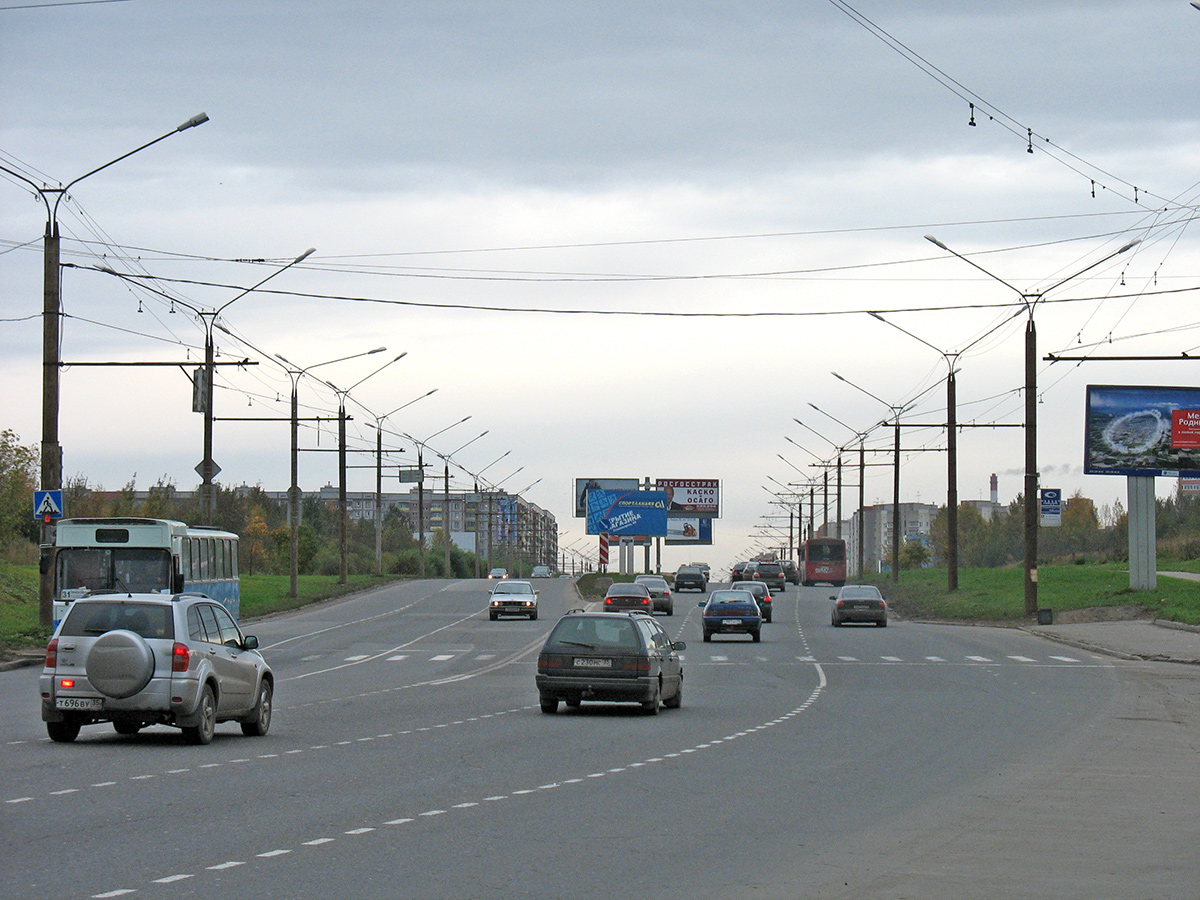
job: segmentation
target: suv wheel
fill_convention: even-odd
[[[81,724],[77,719],[67,718],[60,722],[46,722],[48,735],[53,742],[69,743],[74,741],[80,732]]]
[[[272,712],[273,688],[271,683],[264,679],[260,685],[257,702],[255,708],[249,717],[241,722],[241,729],[244,735],[251,736],[265,736],[269,729]]]
[[[204,745],[211,743],[215,732],[216,716],[216,710],[215,699],[211,687],[205,685],[203,689],[198,710],[199,722],[196,726],[184,727],[182,731],[185,739],[189,744]]]

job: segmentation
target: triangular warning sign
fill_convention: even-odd
[[[54,517],[61,516],[61,510],[55,502],[52,494],[48,492],[43,498],[37,510],[36,515],[40,517],[49,516]]]

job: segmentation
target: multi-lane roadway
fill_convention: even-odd
[[[941,626],[892,620],[890,628],[829,626],[828,588],[786,589],[759,644],[740,636],[701,642],[697,593],[676,595],[674,616],[659,621],[687,645],[683,708],[645,717],[636,706],[589,704],[549,716],[540,713],[533,679],[538,648],[560,613],[581,605],[568,579],[539,580],[541,618],[488,622],[485,581],[415,581],[250,624],[278,676],[274,722],[266,738],[245,738],[235,724],[221,725],[211,746],[189,746],[167,727],[119,737],[109,725],[86,727],[75,744],[51,744],[37,715],[36,668],[0,673],[0,897],[481,898],[888,898],[1189,898],[1200,896],[1200,777],[1195,670],[1099,657],[1010,629]]]

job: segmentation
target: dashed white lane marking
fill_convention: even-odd
[[[207,870],[214,871],[223,871],[245,865],[245,862],[241,861],[228,861],[218,864],[206,867]]]
[[[359,654],[344,658],[344,662],[358,662],[369,658],[370,654]]]
[[[1037,661],[1033,659],[1028,657],[1019,655],[1008,655],[1007,658],[1018,662],[1029,663],[1033,663]]]
[[[1080,661],[1077,659],[1065,656],[1052,656],[1049,658],[1065,662],[1076,663]]]
[[[154,879],[153,883],[160,884],[169,884],[189,879],[195,877],[193,874],[186,874],[182,873],[155,879]]]
[[[973,655],[971,656],[967,656],[966,658],[972,661],[984,663],[993,661],[990,658],[982,656]]]
[[[937,656],[926,656],[925,659],[931,662],[944,662],[945,660],[944,658]]]
[[[430,657],[430,661],[446,661],[454,658],[452,654],[441,654]]]

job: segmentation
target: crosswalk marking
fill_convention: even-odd
[[[1007,658],[1020,662],[1030,663],[1037,662],[1033,659],[1028,657],[1017,655],[1009,655]]]
[[[973,661],[978,662],[991,662],[991,659],[983,656],[973,655],[975,656],[967,656],[966,658]]]

